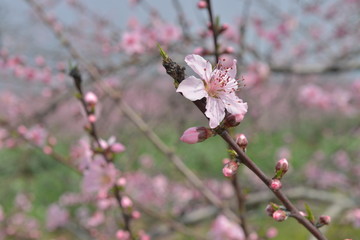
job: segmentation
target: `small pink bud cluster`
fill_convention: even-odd
[[[189,144],[193,144],[204,141],[205,140],[214,135],[211,129],[204,127],[191,127],[184,132],[180,139],[181,141]]]
[[[97,119],[95,115],[95,107],[98,102],[98,99],[96,95],[92,92],[87,92],[84,98],[84,100],[87,106],[89,113],[88,117],[88,121],[91,123],[95,123]]]
[[[245,152],[246,150],[247,144],[248,146],[248,141],[245,135],[243,134],[239,134],[238,136],[237,134],[236,141],[237,145]]]
[[[272,217],[273,213],[278,209],[279,209],[279,206],[273,203],[269,204],[268,204],[265,209],[266,212],[268,216]]]
[[[282,186],[281,179],[288,170],[289,169],[289,165],[287,159],[283,158],[276,163],[275,170],[275,175],[271,181],[269,187],[274,191],[280,190]]]
[[[271,217],[275,220],[279,222],[285,221],[288,217],[289,216],[289,212],[282,206],[276,205],[278,204],[271,203],[269,204],[268,204],[265,210],[266,210],[267,215]]]
[[[116,141],[116,138],[113,136],[111,136],[107,141],[103,139],[99,139],[99,151],[106,154],[107,158],[109,159],[113,159],[115,155],[114,154],[120,153],[125,151],[125,149],[126,149],[124,145]]]
[[[222,171],[225,177],[229,177],[229,178],[236,174],[237,170],[239,166],[239,164],[235,161],[229,160],[231,161],[226,162],[224,166]]]

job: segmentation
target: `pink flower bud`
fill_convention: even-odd
[[[272,217],[274,212],[277,210],[274,208],[274,205],[276,204],[268,204],[265,209],[265,210],[267,214],[267,215]]]
[[[287,214],[284,210],[276,210],[273,214],[272,216],[275,221],[281,222],[287,219],[288,215]]]
[[[92,92],[88,92],[88,94],[87,92],[84,99],[87,104],[91,106],[95,106],[97,104],[98,100],[97,96]]]
[[[132,207],[133,204],[130,198],[126,196],[124,196],[123,198],[122,196],[121,202],[121,206],[124,208],[128,208]]]
[[[116,183],[118,185],[116,186],[123,187],[125,186],[127,181],[126,180],[124,177],[122,177],[118,179]]]
[[[191,127],[184,132],[180,139],[181,141],[189,144],[193,144],[204,141],[205,140],[213,135],[211,130],[207,128],[203,127]]]
[[[266,237],[270,239],[273,238],[274,238],[278,235],[278,231],[275,227],[271,227],[267,230],[266,235]]]
[[[113,144],[112,144],[110,148],[112,152],[116,153],[120,153],[125,151],[125,146],[119,143],[115,143]]]
[[[320,216],[319,219],[319,224],[323,225],[327,225],[330,224],[331,220],[331,217],[329,216]]]
[[[51,146],[44,146],[43,149],[44,154],[49,155],[51,154],[53,150]]]
[[[280,180],[278,179],[272,179],[271,183],[270,184],[270,188],[275,191],[279,190],[280,188],[281,190],[282,185]]]
[[[236,143],[237,143],[239,147],[243,149],[243,151],[245,151],[248,144],[248,141],[245,135],[244,134],[240,134],[238,135],[237,135],[236,139]]]
[[[198,2],[197,7],[200,9],[206,8],[207,6],[207,2],[203,0],[202,0]]]
[[[275,167],[276,171],[282,171],[283,175],[284,174],[288,171],[289,166],[288,162],[286,158],[281,158],[283,159],[280,159],[277,163]]]
[[[234,161],[231,161],[227,163],[226,162],[225,166],[224,166],[222,171],[225,177],[231,177],[236,174],[238,168],[238,164]]]
[[[129,232],[122,230],[118,230],[116,234],[117,239],[120,240],[128,240],[130,239],[130,235]]]
[[[137,219],[139,219],[141,217],[141,213],[138,211],[133,211],[132,214],[132,218]]]
[[[26,134],[28,130],[27,129],[24,125],[20,125],[17,129],[19,134],[24,135]]]
[[[88,121],[91,123],[95,123],[97,119],[95,115],[93,114],[92,114],[88,116]]]
[[[238,126],[243,119],[244,119],[244,115],[242,114],[231,114],[227,116],[226,116],[224,120],[224,127],[228,128]]]

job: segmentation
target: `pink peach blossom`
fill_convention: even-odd
[[[211,128],[216,128],[225,117],[225,110],[233,114],[241,114],[245,115],[247,111],[247,104],[237,97],[235,93],[239,87],[239,82],[235,79],[236,71],[236,60],[234,60],[231,68],[224,68],[220,61],[215,70],[212,70],[211,64],[199,55],[192,54],[187,56],[185,59],[186,63],[199,75],[201,79],[191,76],[182,81],[179,85],[177,91],[182,93],[187,98],[192,101],[198,100],[205,97],[207,101],[205,114],[210,120],[209,124]]]

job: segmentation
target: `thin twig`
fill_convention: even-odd
[[[121,205],[122,197],[119,187],[115,184],[112,188],[123,218],[124,222],[124,228],[130,235],[131,239],[135,240],[135,237],[132,230],[131,225],[131,220],[132,218],[130,214],[126,213],[126,212],[125,208]],[[82,78],[80,73],[77,67],[74,67],[71,71],[69,75],[74,79],[75,86],[79,94],[78,98],[82,105],[87,117],[88,117],[92,114],[88,108],[86,103],[85,101],[84,94],[82,88]],[[90,135],[97,144],[99,148],[103,148],[102,147],[100,143],[100,138],[97,132],[95,122],[90,122],[90,128],[89,133]],[[101,150],[101,154],[109,165],[112,161],[107,155],[104,148],[102,152]]]
[[[209,17],[210,23],[210,28],[212,29],[213,35],[212,34],[213,38],[214,50],[215,64],[218,63],[219,59],[219,47],[218,43],[219,27],[216,22],[216,25],[214,20],[213,15],[211,4],[211,0],[206,0],[207,4],[207,9]]]

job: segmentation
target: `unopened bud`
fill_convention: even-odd
[[[130,235],[128,231],[120,230],[118,230],[116,234],[116,236],[117,240],[128,240],[130,237]]]
[[[286,220],[288,216],[288,214],[283,210],[276,210],[273,214],[272,216],[275,221],[281,222]]]
[[[239,166],[237,162],[233,161],[229,161],[231,162],[226,163],[224,166],[222,171],[225,177],[231,177],[236,174],[238,167]]]
[[[132,214],[132,218],[137,219],[139,219],[141,217],[141,213],[138,211],[133,211]]]
[[[277,175],[280,175],[276,177],[281,178],[282,178],[283,175],[288,171],[289,167],[289,166],[288,162],[286,158],[283,158],[279,160],[276,164],[275,168]]]
[[[97,104],[98,100],[97,96],[92,92],[87,92],[84,98],[85,102],[90,106],[95,106]]]
[[[123,198],[122,196],[121,202],[121,206],[124,208],[128,208],[132,207],[133,204],[130,198],[126,196],[124,196]]]
[[[287,172],[288,169],[289,171],[289,164],[287,160],[285,159],[287,158],[283,158],[281,159],[277,162],[275,167],[276,171],[282,170],[284,174],[285,173]]]
[[[113,153],[120,153],[125,151],[125,146],[120,143],[116,143],[112,144],[110,148]]]
[[[323,226],[326,225],[330,224],[331,220],[331,217],[329,216],[320,216],[317,224],[316,224],[318,228]]]
[[[245,135],[243,134],[239,134],[238,136],[237,134],[236,141],[237,145],[245,151],[248,144],[248,141]]]
[[[227,116],[226,116],[224,120],[224,127],[228,128],[238,126],[243,119],[244,119],[244,115],[242,114],[231,114]]]
[[[271,183],[270,184],[270,188],[275,191],[279,190],[280,188],[281,190],[282,185],[281,181],[278,179],[272,179]]]
[[[207,6],[207,2],[202,0],[197,3],[197,7],[200,9],[206,8]]]
[[[213,135],[212,131],[210,129],[203,127],[193,127],[188,129],[183,133],[183,134],[180,139],[181,141],[189,144],[193,144],[204,141],[205,140]]]
[[[91,123],[95,123],[97,119],[95,115],[93,114],[92,114],[88,116],[88,121]]]
[[[118,179],[116,183],[118,185],[116,186],[123,187],[125,186],[127,181],[126,182],[126,178],[122,177]]]
[[[273,204],[268,204],[265,209],[266,212],[268,216],[272,217],[274,212],[277,210],[276,207],[278,208],[279,206],[276,205],[272,203]]]

